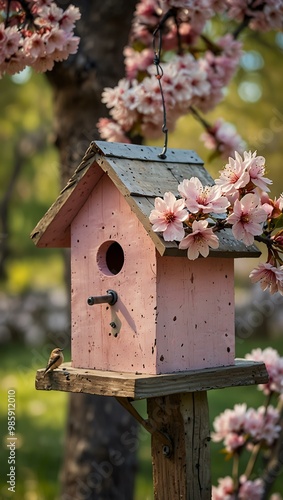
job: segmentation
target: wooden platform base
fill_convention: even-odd
[[[73,368],[69,362],[44,377],[44,369],[38,370],[36,377],[36,389],[64,391],[78,393],[86,393],[107,396],[114,396],[152,435],[151,445],[153,472],[154,500],[170,500],[174,499],[193,500],[211,500],[209,414],[206,390],[237,386],[255,385],[269,382],[265,364],[236,358],[234,366],[222,367],[159,375],[145,375]],[[131,400],[147,399],[148,420],[143,419],[132,405]]]
[[[116,372],[73,368],[70,363],[65,363],[59,368],[48,374],[44,377],[44,369],[37,370],[35,386],[40,390],[55,390],[67,392],[83,393],[130,398],[134,400],[168,395],[173,394],[196,392],[235,386],[246,386],[267,383],[268,375],[264,363],[251,361],[243,359],[235,359],[235,365],[229,366],[158,375],[143,375]]]

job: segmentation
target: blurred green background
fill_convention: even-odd
[[[68,317],[65,311],[64,267],[61,250],[37,250],[29,238],[30,232],[59,193],[59,177],[58,158],[52,136],[52,95],[45,77],[27,70],[19,75],[3,78],[0,82],[0,135],[1,141],[0,174],[1,259],[0,266],[0,386],[1,390],[0,409],[1,449],[0,499],[9,499],[5,477],[8,471],[6,439],[7,419],[7,391],[12,388],[16,389],[17,473],[17,491],[9,496],[15,500],[55,500],[59,491],[59,472],[64,449],[64,433],[68,396],[63,393],[34,391],[35,370],[45,365],[51,348],[59,337],[66,346],[66,360],[70,359]],[[261,37],[252,33],[245,39],[245,51],[237,76],[227,91],[226,100],[207,118],[212,121],[221,116],[228,121],[234,123],[247,143],[247,149],[256,150],[266,158],[268,177],[273,179],[272,195],[279,196],[283,189],[282,163],[283,143],[282,139],[283,125],[282,64],[283,34],[271,34]],[[247,277],[255,261],[236,262],[237,277],[236,300],[241,318],[243,310],[246,316],[245,327],[239,322],[237,342],[237,356],[243,356],[254,347],[273,345],[283,356],[283,343],[280,299],[271,300],[250,287]],[[209,154],[198,139],[202,129],[191,117],[180,119],[177,130],[169,138],[169,146],[195,150],[205,160],[207,168],[214,177],[226,162],[221,159],[209,160]],[[229,390],[213,391],[209,394],[211,420],[227,407],[233,407],[236,402],[246,402],[250,406],[263,403],[262,394],[253,387]],[[140,466],[136,489],[136,500],[153,499],[152,488],[149,436],[142,430],[139,450]],[[212,471],[214,484],[217,478],[231,473],[231,463],[226,461],[216,445],[212,444]],[[283,492],[282,477],[277,480],[275,491]],[[145,411],[144,402],[139,402],[139,410]],[[49,305],[47,312],[43,306],[46,301]]]

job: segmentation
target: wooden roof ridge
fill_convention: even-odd
[[[110,157],[133,160],[138,160],[154,162],[177,163],[203,165],[203,161],[194,150],[186,150],[174,148],[168,148],[164,159],[159,158],[159,154],[161,153],[162,149],[158,147],[123,143],[114,143],[102,141],[94,141],[90,144],[93,149],[106,157],[112,158]]]
[[[161,255],[170,255],[177,256],[186,255],[186,251],[179,250],[177,242],[165,242],[161,235],[152,231],[152,226],[149,220],[149,215],[154,206],[154,201],[157,196],[163,196],[167,190],[178,196],[178,185],[183,179],[195,176],[199,178],[203,184],[208,185],[215,183],[205,168],[202,161],[194,151],[190,151],[175,149],[168,149],[164,160],[158,157],[162,150],[156,147],[95,141],[91,143],[78,167],[56,200],[36,226],[32,233],[31,237],[37,246],[55,248],[70,247],[70,227],[73,220],[100,179],[104,175],[108,175],[111,180],[123,196],[147,232]],[[220,243],[219,248],[210,252],[211,256],[235,257],[258,256],[260,253],[256,246],[247,247],[241,242],[235,240],[230,229],[221,230],[219,237]]]

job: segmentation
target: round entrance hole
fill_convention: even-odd
[[[112,241],[107,241],[102,244],[99,248],[97,254],[97,264],[101,272],[107,275],[117,275],[121,270],[124,264],[124,253],[122,248],[120,244],[116,242]]]

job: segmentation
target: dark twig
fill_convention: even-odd
[[[34,20],[34,17],[29,6],[28,2],[25,0],[18,0],[18,2],[21,6],[25,15],[24,23],[22,24],[26,24],[28,25],[33,24]],[[11,6],[12,0],[7,0],[7,6],[5,23],[5,27],[6,29],[9,25],[9,20],[11,13]]]
[[[8,0],[7,3],[6,17],[5,22],[5,28],[9,27],[8,26],[8,22],[10,14],[11,0]]]

